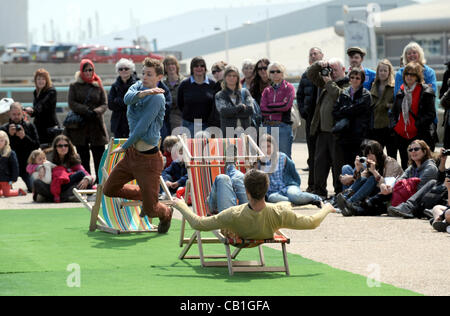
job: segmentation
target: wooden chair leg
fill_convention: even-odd
[[[284,263],[286,271],[286,275],[290,275],[289,265],[287,256],[286,245],[285,243],[282,244],[282,248]]]

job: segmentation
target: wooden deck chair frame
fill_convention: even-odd
[[[109,173],[106,166],[112,166],[113,159],[118,158],[117,163],[122,157],[115,157],[111,156],[111,152],[114,150],[114,146],[125,143],[126,139],[116,139],[112,138],[105,152],[104,163],[100,166],[101,170],[101,180],[96,190],[80,190],[74,189],[73,193],[80,201],[91,213],[89,231],[93,232],[97,230],[117,235],[123,234],[140,233],[155,233],[158,231],[158,227],[152,224],[151,219],[139,219],[139,213],[143,203],[140,201],[129,201],[117,198],[110,198],[103,195],[103,187],[109,175]],[[136,227],[138,226],[142,229],[128,229],[125,224],[112,226],[105,219],[100,216],[100,211],[101,207],[110,207],[106,205],[109,200],[112,202],[107,205],[117,206],[121,209],[128,208],[128,212],[132,213],[132,220],[139,221],[139,224],[132,225]],[[172,200],[171,195],[162,177],[160,177],[160,184],[167,196]],[[87,199],[87,195],[97,194],[96,195],[95,203],[92,206]],[[166,201],[160,201],[164,203]]]
[[[276,232],[278,239],[274,239],[262,241],[258,241],[259,261],[239,261],[235,259],[245,247],[237,247],[233,253],[230,246],[236,246],[234,242],[225,236],[219,231],[212,231],[216,238],[203,238],[200,231],[195,231],[190,238],[185,238],[185,229],[186,221],[183,217],[182,223],[179,247],[185,246],[179,257],[180,260],[191,259],[199,259],[202,267],[227,267],[230,276],[237,272],[285,272],[288,276],[290,273],[287,255],[286,244],[290,243],[290,239],[284,235],[281,231]],[[194,211],[198,214],[205,214],[205,210],[200,210],[196,209],[196,196],[192,189],[192,174],[191,169],[202,165],[190,163],[198,158],[192,155],[189,149],[186,136],[184,135],[178,138],[183,147],[183,153],[185,157],[186,161],[190,161],[186,165],[188,172],[189,179],[186,186],[185,199],[187,201],[190,194]],[[263,247],[263,243],[277,243],[281,244],[284,266],[274,267],[267,267],[265,261]],[[264,157],[264,153],[259,148],[250,136],[242,134],[241,139],[248,154],[241,156],[238,155],[237,160],[244,159],[243,166],[247,169],[251,167],[251,159],[255,159]],[[204,249],[203,244],[220,244],[225,245],[225,254],[211,255],[206,255]],[[187,255],[194,243],[198,245],[198,249],[199,255]],[[250,148],[246,146],[252,146],[256,153],[255,157],[249,154]],[[226,261],[210,261],[206,259],[226,259]],[[215,156],[213,157],[203,157],[204,159],[221,158],[226,157]],[[243,240],[242,244],[250,244],[256,241],[249,241]],[[220,163],[211,165],[211,167],[216,167],[225,165]],[[208,164],[203,161],[202,163]]]

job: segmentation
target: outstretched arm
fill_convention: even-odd
[[[193,213],[191,210],[183,200],[176,199],[173,204],[173,207],[177,209],[184,217],[188,221],[190,225],[194,230],[203,231],[210,231],[219,229],[226,228],[225,221],[224,219],[228,216],[226,211],[222,212],[218,215],[206,217],[201,217]]]
[[[306,216],[302,215],[296,213],[291,210],[284,211],[281,215],[281,225],[280,229],[282,228],[300,230],[311,230],[319,227],[322,222],[328,214],[337,212],[331,204],[325,204],[320,212],[310,216]]]

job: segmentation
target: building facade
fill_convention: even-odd
[[[28,41],[28,0],[15,0],[13,1],[0,1],[0,46],[4,46],[11,43],[20,43],[29,44]]]

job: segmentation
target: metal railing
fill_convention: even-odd
[[[12,98],[12,94],[15,93],[32,93],[35,89],[35,87],[0,87],[0,93],[6,93],[6,97],[8,98]],[[442,85],[442,84],[441,80],[437,82],[436,101],[436,109],[438,109],[440,104],[439,95],[439,91]],[[64,87],[55,87],[56,91],[59,92],[68,92],[70,87],[66,86]],[[57,105],[58,108],[64,108],[68,107],[68,103],[66,102],[58,102]],[[111,88],[111,86],[106,86],[104,87],[107,93],[108,93]],[[34,104],[30,103],[21,103],[26,107],[31,106]],[[299,83],[293,83],[293,85],[297,91]]]

